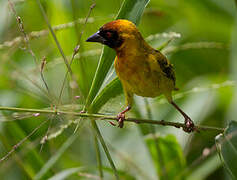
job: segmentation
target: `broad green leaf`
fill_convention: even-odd
[[[156,167],[160,180],[162,180],[184,179],[183,175],[178,176],[181,171],[185,168],[185,159],[180,146],[176,140],[175,136],[171,135],[168,135],[164,137],[150,135],[152,136],[146,140],[146,142],[152,156],[153,161]]]
[[[105,46],[101,55],[97,69],[94,77],[90,91],[88,97],[87,96],[86,107],[88,108],[100,89],[103,82],[114,60],[115,56],[115,51],[110,48],[106,47]],[[133,22],[137,25],[138,25],[144,10],[146,6],[149,2],[149,0],[125,0],[118,14],[116,19],[127,19]]]
[[[84,168],[80,167],[75,167],[77,168],[72,168],[64,170],[58,173],[52,177],[47,180],[63,180],[76,173],[82,170]]]
[[[217,149],[219,153],[220,157],[224,164],[227,170],[234,178],[235,180],[237,177],[237,122],[235,121],[231,121],[228,126],[224,133],[217,136],[216,139],[216,143]]]

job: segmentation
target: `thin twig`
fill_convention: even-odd
[[[83,24],[85,22],[85,18],[78,18],[77,20],[70,22],[53,26],[52,28],[55,32],[70,28],[74,27],[77,24]],[[25,39],[21,36],[18,36],[11,40],[6,41],[1,44],[0,45],[0,50],[4,49],[5,48],[9,48],[22,42]],[[49,30],[48,29],[44,29],[44,30],[37,31],[33,31],[27,34],[29,40],[38,38],[46,36],[49,34]],[[100,17],[92,17],[88,18],[87,24],[88,23],[92,23],[96,21],[96,20],[103,19],[107,19],[112,17],[112,15],[108,15],[110,16],[104,18]]]
[[[182,98],[187,95],[197,93],[206,92],[211,90],[215,90],[225,87],[229,86],[231,87],[235,87],[236,85],[236,81],[233,81],[227,80],[221,83],[214,83],[209,85],[205,87],[193,87],[192,89],[182,92],[175,94],[173,97],[174,100]],[[167,102],[167,100],[161,97],[159,97],[156,99],[160,101],[153,102],[152,105],[157,104],[155,103],[162,104],[166,104]]]
[[[72,63],[72,62],[75,57],[75,55],[79,52],[80,46],[81,37],[82,37],[84,30],[88,21],[88,19],[92,11],[96,4],[95,5],[95,0],[92,5],[90,7],[89,11],[85,20],[85,22],[82,30],[79,37],[77,47],[76,45],[77,51],[75,50],[73,51],[77,53],[74,53],[73,56],[72,61],[70,63],[70,67]],[[81,121],[79,121],[74,131],[74,133],[76,132],[79,125],[79,122]],[[80,66],[81,64],[82,66],[81,61],[78,61],[80,62]],[[86,77],[85,74],[84,72],[84,77]],[[82,96],[82,93],[81,94]],[[84,101],[84,98],[83,99]],[[85,109],[85,106],[84,107]]]
[[[45,86],[45,88],[46,88],[49,95],[50,97],[50,93],[49,88],[45,79],[44,76],[43,72],[46,64],[47,62],[46,61],[46,57],[43,57],[43,59],[41,63],[40,73],[41,77],[42,80]]]
[[[227,49],[228,47],[228,45],[223,43],[217,42],[195,42],[191,43],[187,43],[176,46],[171,45],[163,49],[162,52],[163,53],[167,55],[172,53],[176,53],[180,51],[183,51],[193,49]],[[100,49],[92,49],[94,50],[90,50],[80,53],[78,53],[75,58],[87,57],[91,56],[95,56],[100,55],[102,50]],[[62,58],[58,57],[49,62],[47,67],[49,68],[53,68],[54,66],[59,64],[62,63],[61,59]],[[162,36],[157,36],[160,35],[164,35],[162,34],[157,34],[149,36],[148,36],[147,40],[148,42],[152,40],[154,40],[150,38],[164,37]],[[1,43],[0,45],[0,50],[1,48]],[[66,57],[69,58],[69,57],[70,56]]]
[[[80,18],[76,20],[76,21],[63,24],[57,25],[52,27],[55,32],[70,28],[75,26],[75,24],[80,24],[86,20],[84,18]],[[1,44],[0,45],[0,50],[5,48],[9,48],[22,42],[25,39],[21,36],[18,36],[11,40],[6,41]],[[33,31],[27,34],[29,40],[38,38],[46,36],[49,34],[49,30],[45,29],[44,30],[38,31]],[[88,19],[88,23],[93,23],[95,21],[92,17]]]
[[[66,63],[67,68],[71,75],[72,75],[72,71],[70,66],[69,65],[68,61],[65,55],[59,42],[50,23],[48,18],[42,5],[40,1],[41,0],[36,0],[39,7],[46,23],[48,27],[50,32],[51,32],[51,36],[52,35],[55,42],[59,51],[60,51],[61,55],[63,58],[65,65]]]
[[[41,139],[40,144],[41,144],[40,151],[38,152],[42,152],[43,147],[46,142],[48,139],[49,132],[51,128],[53,120],[52,116],[53,117],[52,115],[49,119],[50,123],[49,121],[49,127],[48,125],[47,131],[44,137]]]
[[[86,25],[88,22],[89,17],[92,11],[95,6],[95,3],[93,3],[90,7],[90,9],[88,13],[86,19],[85,17],[85,21],[81,32],[76,46],[74,49],[74,51],[71,59],[69,64],[70,68],[71,66],[76,55],[76,53],[77,55],[80,49],[80,45],[81,39],[85,29]],[[66,82],[67,77],[69,72],[69,69],[68,69],[65,75],[62,86],[60,92],[59,98],[59,102],[61,102],[61,100],[63,92]],[[80,93],[80,96],[82,96],[82,93]]]
[[[29,52],[32,56],[34,60],[36,65],[37,65],[37,59],[31,47],[29,42],[29,38],[26,32],[25,32],[23,23],[21,17],[17,15],[17,13],[14,6],[14,3],[11,2],[11,0],[8,0],[9,6],[12,11],[13,12],[18,24],[19,29],[20,31],[23,35],[25,43]]]
[[[24,77],[26,81],[27,80],[29,82],[41,91],[43,95],[44,95],[51,101],[53,101],[53,98],[50,96],[49,95],[45,89],[41,87],[38,83],[31,79],[25,72],[26,71],[21,70],[15,63],[14,61],[9,61],[9,62],[13,67],[19,75],[17,76],[16,77],[17,80],[19,77]]]
[[[14,6],[14,3],[10,0],[8,0],[9,6],[12,11],[13,12],[18,24],[19,29],[23,36],[24,41],[26,45],[27,49],[33,58],[35,62],[36,65],[38,65],[38,62],[35,54],[32,49],[29,41],[29,37],[25,31],[24,27],[23,22],[20,16],[18,16]],[[43,64],[42,62],[40,72],[41,78],[47,90],[49,98],[50,96],[51,98],[48,86],[44,78],[43,74],[43,70],[46,63],[46,61],[44,57]]]
[[[62,111],[55,109],[56,110],[38,109],[30,109],[24,108],[8,107],[4,107],[0,106],[0,111],[5,110],[9,111],[24,112],[40,113],[45,114],[54,114],[61,115],[59,114],[68,115],[82,117],[88,117],[93,118],[96,120],[112,120],[117,121],[117,117],[115,116],[111,116],[104,114],[96,114],[82,113],[66,111]],[[172,122],[161,120],[142,119],[132,118],[127,118],[123,121],[130,122],[132,122],[140,124],[144,123],[149,124],[159,125],[168,126],[172,126],[178,128],[184,128],[186,127],[185,124],[177,122]],[[210,126],[196,125],[195,126],[196,131],[205,131],[214,130],[219,132],[223,132],[224,130],[224,128],[214,127]],[[89,119],[85,118],[81,120],[87,120]]]
[[[44,121],[38,126],[29,134],[25,137],[19,142],[13,146],[13,147],[5,156],[0,159],[0,163],[2,162],[10,156],[18,147],[22,144],[30,137],[40,128],[49,120],[46,120]]]
[[[230,45],[219,42],[190,42],[192,43],[188,43],[182,44],[178,46],[169,46],[162,51],[165,54],[175,53],[179,51],[182,51],[192,49],[227,49],[229,46]]]

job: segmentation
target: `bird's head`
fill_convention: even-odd
[[[121,19],[117,20],[115,20],[108,23],[107,23],[100,28],[98,32],[97,32],[91,36],[85,41],[90,42],[98,42],[108,46],[116,50],[121,48],[127,42],[131,41],[136,40],[139,35],[140,38],[140,34],[138,30],[135,25],[131,22],[127,20]]]

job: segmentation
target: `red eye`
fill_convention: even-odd
[[[112,33],[110,32],[106,32],[106,36],[109,38],[113,37],[112,36]]]

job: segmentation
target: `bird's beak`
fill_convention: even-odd
[[[105,39],[98,33],[100,32],[96,32],[96,33],[90,36],[86,41],[87,42],[99,42],[103,44],[105,43]]]

